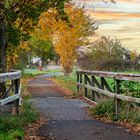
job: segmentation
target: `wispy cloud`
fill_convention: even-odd
[[[116,4],[110,3],[105,3],[101,0],[76,0],[77,4],[82,6],[83,5],[86,7],[87,11],[94,20],[98,23],[99,27],[99,29],[96,34],[98,36],[104,35],[114,37],[116,37],[121,40],[122,44],[127,48],[137,51],[140,53],[140,46],[139,42],[140,36],[140,0],[115,0],[116,2]]]

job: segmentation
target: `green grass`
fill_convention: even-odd
[[[27,77],[32,77],[43,74],[48,74],[58,72],[62,71],[59,69],[49,70],[43,71],[39,71],[36,69],[25,69],[23,73],[22,77],[26,78]]]
[[[98,118],[107,117],[105,118],[110,119],[114,121],[123,120],[121,121],[126,120],[130,122],[139,123],[140,123],[140,108],[137,107],[130,103],[123,101],[120,102],[120,108],[119,115],[120,116],[116,117],[115,112],[115,104],[114,100],[104,99],[105,100],[100,100],[96,106],[96,107],[90,109],[91,115],[95,117],[100,117]]]
[[[25,101],[24,101],[21,108],[21,114],[19,115],[5,115],[0,117],[0,140],[13,140],[22,139],[24,136],[24,127],[29,124],[37,121],[37,120],[39,116],[35,109],[32,106],[29,102]]]
[[[16,139],[21,140],[24,136],[24,132],[20,130],[12,130],[6,133],[0,133],[0,140],[18,140]]]
[[[56,82],[58,82],[65,88],[69,90],[74,93],[76,93],[77,90],[76,85],[76,76],[75,71],[73,72],[68,76],[61,76],[63,75],[59,76],[55,76],[54,79],[58,81]]]
[[[92,108],[91,110],[91,114],[96,116],[97,117],[108,117],[110,119],[111,118],[112,120],[115,115],[115,105],[113,100],[100,100],[96,106],[97,107]]]

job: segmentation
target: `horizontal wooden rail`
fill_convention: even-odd
[[[0,76],[0,82],[4,82],[8,80],[11,80],[20,79],[21,75],[21,71],[15,71],[15,72],[1,73]]]
[[[122,80],[131,81],[140,82],[140,74],[133,74],[119,73],[114,72],[100,71],[94,71],[84,70],[80,70],[76,72],[79,74],[84,74],[97,76],[109,78],[113,78],[117,80],[118,78],[118,80]]]
[[[88,89],[92,90],[96,92],[107,96],[110,97],[117,99],[119,99],[125,101],[136,103],[140,103],[140,98],[130,97],[132,96],[127,96],[122,94],[118,94],[114,93],[104,90],[94,87],[80,83],[76,83],[80,86],[82,86],[87,88]]]
[[[88,90],[92,91],[92,100],[95,101],[95,95],[99,98],[100,98],[102,94],[102,97],[110,97],[115,99],[115,104],[116,116],[120,115],[119,114],[120,100],[136,103],[140,103],[140,98],[136,98],[131,96],[127,96],[123,94],[121,94],[121,81],[129,81],[139,83],[140,81],[140,74],[135,74],[117,73],[113,72],[99,71],[92,71],[84,70],[80,70],[76,72],[77,74],[77,88],[78,94],[83,86],[84,87],[84,91],[85,97],[88,97]],[[110,86],[108,82],[110,82],[105,78],[111,78],[114,83],[114,88],[111,88],[111,84]],[[140,92],[139,90],[138,92]]]

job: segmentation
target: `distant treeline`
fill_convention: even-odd
[[[108,37],[101,37],[99,40],[95,41],[95,43],[94,44],[90,46],[88,51],[84,51],[80,52],[78,56],[77,63],[82,69],[95,70],[102,70],[113,71],[117,71],[136,70],[140,70],[140,54],[134,51],[127,50],[123,47],[118,39],[112,39]]]

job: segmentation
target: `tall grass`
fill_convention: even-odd
[[[114,121],[121,120],[125,120],[136,123],[140,123],[140,109],[139,107],[134,105],[131,103],[129,103],[124,101],[120,101],[120,104],[119,117],[116,117],[115,112],[115,104],[114,100],[105,99],[100,101],[99,102],[96,106],[97,107],[91,108],[91,115],[97,117],[105,117]]]
[[[39,116],[35,109],[36,108],[33,108],[31,104],[26,100],[26,101],[24,101],[22,106],[21,109],[21,114],[16,116],[14,115],[8,115],[0,116],[0,140],[13,140],[22,139],[24,136],[24,126],[25,126],[30,123],[36,122]]]

